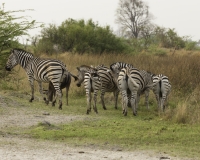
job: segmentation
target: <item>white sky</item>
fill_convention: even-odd
[[[5,10],[33,9],[35,11],[28,11],[24,13],[20,13],[31,17],[38,22],[44,22],[45,24],[54,23],[60,25],[65,19],[72,18],[76,20],[84,19],[86,20],[91,19],[95,22],[97,22],[102,26],[109,25],[115,32],[118,28],[117,24],[115,23],[116,15],[115,15],[119,0],[56,0],[58,1],[52,0],[5,0],[1,0],[0,4],[5,2]],[[200,40],[200,24],[199,20],[200,12],[200,0],[145,0],[149,6],[149,11],[153,14],[155,18],[153,22],[158,25],[162,27],[169,28],[175,28],[175,31],[181,36],[190,36],[194,41]],[[31,35],[38,35],[40,30],[35,30],[30,32]]]

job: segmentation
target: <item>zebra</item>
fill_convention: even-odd
[[[91,112],[91,103],[92,97],[91,93],[93,92],[93,97],[94,103],[93,108],[96,113],[98,113],[96,105],[97,98],[97,94],[100,88],[101,84],[99,77],[97,73],[97,69],[86,65],[82,65],[79,67],[77,67],[78,73],[77,78],[77,84],[76,82],[77,87],[80,87],[82,83],[84,83],[84,87],[86,92],[87,102],[87,109],[86,114],[90,114],[88,113]]]
[[[35,79],[38,83],[40,90],[41,95],[43,92],[42,86],[42,82],[51,82],[53,85],[56,91],[56,95],[52,103],[52,105],[54,105],[57,97],[59,97],[59,109],[62,109],[62,96],[60,88],[60,83],[67,74],[67,70],[65,65],[61,61],[53,59],[42,59],[38,57],[34,57],[33,54],[30,53],[22,49],[14,48],[16,49],[12,49],[5,68],[7,71],[11,71],[12,68],[19,64],[25,71],[28,77],[29,82],[31,87],[31,99],[28,101],[31,102],[34,100],[34,81]]]
[[[118,71],[113,70],[115,77],[117,80],[118,86],[121,92],[122,96],[122,103],[123,113],[125,117],[127,115],[128,97],[127,90],[130,90],[131,94],[131,98],[130,101],[133,112],[133,115],[137,116],[137,111],[140,94],[146,90],[147,89],[151,87],[153,82],[152,77],[150,73],[143,70],[140,70],[136,68],[130,67],[125,67],[127,68],[122,68],[118,75],[117,72]]]
[[[69,72],[68,72],[66,76],[64,77],[62,82],[60,84],[61,93],[63,88],[64,89],[65,87],[66,91],[66,104],[68,107],[68,95],[69,89],[71,82],[71,78],[72,76],[75,80],[76,82],[77,78],[77,77]],[[48,99],[44,98],[45,103],[48,104],[50,100],[52,103],[53,99],[54,95],[55,97],[56,91],[52,83],[53,82],[49,82],[48,90],[43,89],[43,93],[47,95],[48,98],[46,98]]]
[[[122,68],[130,67],[131,68],[132,67],[133,68],[135,67],[131,64],[130,64],[123,62],[116,62],[110,65],[110,67],[111,71],[115,71],[118,75],[119,73],[120,72]]]
[[[101,100],[104,111],[105,110],[107,109],[104,102],[104,98],[105,92],[113,92],[113,93],[115,100],[115,109],[119,108],[117,107],[117,103],[118,99],[119,91],[117,84],[112,74],[111,70],[107,67],[103,65],[99,65],[95,68],[97,68],[97,72],[100,78],[101,84]]]
[[[152,89],[156,97],[157,102],[158,106],[158,109],[161,109],[159,110],[164,111],[165,107],[165,103],[171,90],[171,85],[169,80],[168,77],[162,74],[157,74],[159,75],[154,75],[153,77],[153,81],[154,85]]]
[[[116,62],[110,65],[110,69],[115,72],[116,72],[115,75],[116,73],[118,77],[120,71],[121,71],[122,68],[128,68],[126,67],[133,68],[135,67],[131,64],[130,64],[123,62]],[[147,88],[141,92],[141,94],[145,94],[145,100],[146,108],[149,109],[149,96],[150,88]],[[131,100],[131,93],[129,89],[127,89],[128,99],[128,107],[131,107],[130,98]],[[147,79],[151,80],[151,79],[154,74],[150,72],[149,72],[148,76],[150,77]]]

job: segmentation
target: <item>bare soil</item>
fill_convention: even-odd
[[[70,145],[65,142],[59,142],[40,140],[24,137],[18,134],[14,135],[8,133],[8,128],[12,130],[12,128],[23,128],[30,127],[39,123],[44,122],[56,124],[66,123],[87,118],[87,115],[83,116],[65,115],[56,114],[50,115],[48,112],[39,110],[34,112],[26,106],[24,106],[18,102],[0,93],[0,159],[3,160],[60,160],[67,160],[65,159],[74,160],[100,160],[104,159],[115,160],[159,160],[163,159],[178,160],[183,160],[183,158],[173,157],[170,156],[165,153],[156,153],[152,151],[140,151],[128,152],[118,148],[114,147],[109,150],[103,150],[95,146],[75,147]]]

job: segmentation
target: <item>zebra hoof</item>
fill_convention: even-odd
[[[98,114],[98,111],[95,111],[96,114]]]
[[[35,99],[33,98],[31,98],[29,101],[30,102],[31,102]]]
[[[107,108],[105,107],[102,108],[105,110],[107,110]]]
[[[124,116],[127,116],[127,111],[125,109],[123,112]]]
[[[137,113],[133,113],[134,116],[137,116]]]
[[[86,114],[89,115],[89,112],[91,111],[87,110]]]

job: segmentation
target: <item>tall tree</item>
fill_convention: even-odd
[[[117,17],[116,19],[116,23],[118,23],[124,34],[124,36],[129,37],[137,38],[141,35],[140,34],[147,24],[149,24],[151,18],[152,18],[149,13],[149,8],[147,4],[140,0],[119,0],[118,8],[117,9],[116,13]]]

